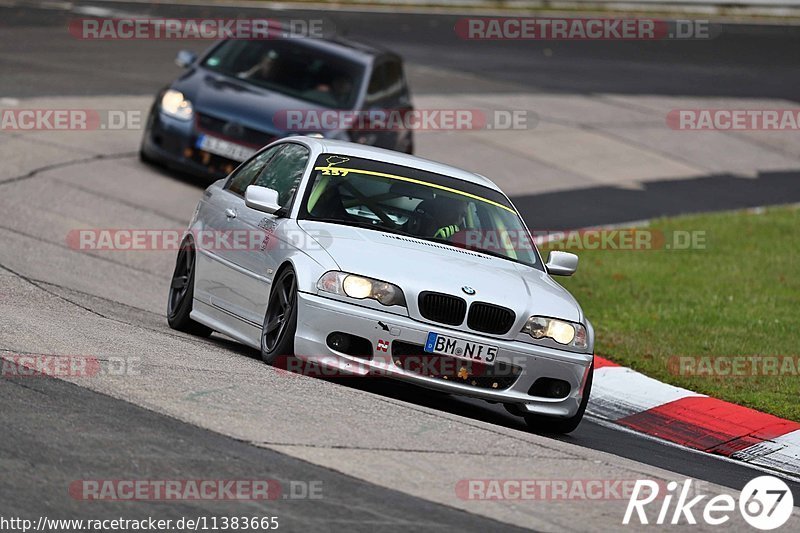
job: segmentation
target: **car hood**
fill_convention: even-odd
[[[189,73],[172,84],[172,88],[181,92],[191,101],[196,112],[209,115],[223,120],[234,121],[246,127],[274,134],[278,136],[292,133],[274,122],[276,114],[284,113],[288,110],[297,110],[302,111],[327,109],[283,94],[258,87],[243,81],[205,70],[197,67],[193,72]]]
[[[543,271],[511,261],[428,241],[372,230],[306,220],[300,220],[299,225],[317,240],[343,271],[366,276],[399,285],[403,289],[409,304],[409,312],[416,310],[416,299],[419,293],[425,291],[439,292],[461,297],[469,301],[482,301],[512,309],[522,324],[530,315],[541,315],[578,322],[582,321],[582,311],[573,297]],[[476,291],[474,296],[467,296],[462,287],[471,287]]]

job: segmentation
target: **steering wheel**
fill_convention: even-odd
[[[397,228],[399,227],[377,203],[370,198],[362,194],[359,190],[346,180],[342,180],[341,186],[345,187],[361,201],[377,216],[388,226],[392,228]]]

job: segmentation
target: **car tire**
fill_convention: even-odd
[[[295,271],[291,268],[286,268],[280,272],[273,282],[261,334],[261,358],[267,365],[275,365],[280,359],[294,356],[294,341],[297,324],[298,303],[297,298],[297,279]]]
[[[138,153],[139,160],[144,164],[149,165],[154,165],[155,161],[148,156],[146,154],[143,147],[141,147]]]
[[[139,161],[147,165],[156,166],[158,162],[152,157],[147,155],[145,148],[146,143],[151,139],[151,136],[154,110],[152,108],[146,120],[143,136],[138,153]]]
[[[213,333],[212,329],[191,319],[190,314],[192,310],[194,282],[195,278],[196,254],[193,242],[189,239],[183,241],[176,259],[176,264],[170,286],[167,308],[167,322],[172,329],[198,336],[206,337]]]
[[[569,418],[556,418],[533,414],[528,414],[524,415],[524,419],[530,431],[538,433],[553,434],[567,434],[577,429],[583,417],[588,404],[592,386],[594,367],[592,363],[584,390],[584,394],[578,410],[574,416]]]

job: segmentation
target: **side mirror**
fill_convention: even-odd
[[[571,276],[577,270],[578,262],[578,256],[572,253],[560,251],[550,251],[546,265],[548,273],[552,275]]]
[[[279,197],[279,193],[275,190],[264,187],[253,185],[249,185],[245,192],[245,203],[247,207],[270,214],[274,214],[282,208],[278,203]]]
[[[187,68],[193,64],[194,64],[197,59],[197,55],[193,52],[186,50],[180,50],[175,59],[175,64],[182,68]]]

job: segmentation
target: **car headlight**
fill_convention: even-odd
[[[188,120],[192,118],[193,110],[191,102],[184,97],[183,93],[170,89],[165,92],[161,100],[161,110],[168,115],[181,120]]]
[[[400,287],[390,283],[338,271],[331,271],[324,274],[317,282],[317,288],[321,291],[357,299],[371,298],[386,306],[398,305],[406,306],[404,295]]]
[[[535,339],[551,338],[558,343],[581,349],[586,349],[588,341],[586,329],[583,325],[546,317],[532,316],[528,320],[523,328],[523,332],[528,334]]]

